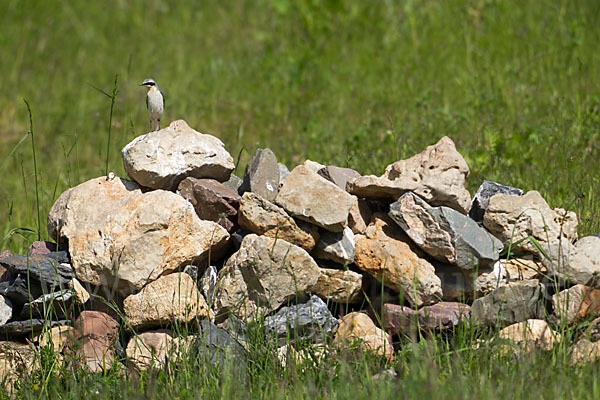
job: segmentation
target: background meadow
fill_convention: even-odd
[[[219,137],[239,164],[235,173],[242,177],[246,162],[256,148],[270,148],[290,169],[306,159],[352,168],[363,174],[382,174],[386,165],[419,152],[445,135],[453,139],[472,171],[468,183],[472,196],[483,179],[540,192],[550,205],[578,212],[580,237],[600,232],[600,2],[592,0],[467,0],[395,1],[289,0],[115,1],[3,0],[0,6],[0,249],[23,253],[32,240],[47,238],[45,215],[61,192],[84,181],[105,174],[105,167],[125,178],[120,151],[126,143],[150,129],[141,80],[152,77],[167,96],[163,126],[176,119],[185,119],[193,129]],[[517,364],[509,359],[490,363],[491,355],[470,350],[472,337],[455,339],[439,338],[432,348],[406,347],[395,362],[401,378],[388,385],[375,384],[370,377],[377,364],[366,358],[331,362],[328,367],[300,374],[301,369],[281,372],[267,355],[253,367],[251,384],[197,374],[193,368],[174,377],[162,374],[126,384],[117,376],[78,376],[44,383],[42,396],[68,398],[118,397],[133,398],[248,396],[261,398],[354,397],[441,396],[447,397],[531,398],[599,396],[597,365],[579,371],[567,369],[564,348],[541,358],[536,356]],[[23,397],[40,397],[38,383],[30,382],[23,392]],[[97,89],[116,95],[108,140],[111,99]],[[33,136],[24,99],[31,105]]]

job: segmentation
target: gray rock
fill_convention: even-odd
[[[37,281],[30,279],[28,284],[26,276],[18,275],[7,281],[0,282],[0,295],[1,295],[11,300],[15,307],[18,307],[38,297],[44,293],[41,286]]]
[[[433,257],[440,261],[454,264],[465,270],[471,270],[478,266],[483,267],[492,265],[498,260],[499,254],[503,247],[501,242],[478,225],[475,221],[455,210],[448,207],[432,207],[413,193],[406,193],[390,206],[389,214],[416,244]]]
[[[209,266],[205,271],[201,278],[200,287],[201,291],[205,298],[209,306],[213,304],[217,286],[218,280],[218,272],[216,266]]]
[[[279,177],[280,187],[288,176],[289,176],[290,172],[288,168],[284,164],[280,163],[278,163]]]
[[[353,203],[351,195],[303,165],[299,165],[292,171],[281,188],[274,202],[293,216],[331,231],[336,232],[342,231],[347,225],[348,215]]]
[[[233,158],[226,150],[221,140],[213,136],[202,134],[189,127],[184,120],[172,121],[168,127],[136,138],[122,149],[123,162],[125,170],[130,177],[141,185],[153,189],[176,190],[180,182],[187,177],[204,178],[212,178],[222,182],[228,180],[234,168]]]
[[[234,191],[239,193],[239,189],[241,186],[243,182],[243,180],[237,176],[232,174],[228,180],[224,182],[223,181],[223,185]]]
[[[12,302],[7,298],[3,296],[0,296],[0,325],[3,325],[9,321],[12,317],[13,313],[13,309]]]
[[[215,221],[229,232],[237,228],[237,212],[241,198],[238,193],[228,188],[219,182],[213,179],[200,179],[189,177],[181,181],[176,192],[193,205],[197,215],[202,220]]]
[[[246,166],[243,183],[240,189],[240,193],[251,192],[256,194],[269,201],[273,201],[277,195],[279,188],[280,177],[279,172],[279,167],[274,153],[269,149],[257,149]]]
[[[191,277],[194,282],[198,282],[199,276],[198,266],[194,265],[188,265],[184,267],[182,272],[187,274]]]
[[[202,363],[210,363],[211,365],[223,368],[228,364],[234,366],[236,370],[241,372],[245,371],[246,363],[246,354],[244,349],[228,332],[223,329],[219,328],[209,321],[205,320],[200,322],[200,332],[196,337],[193,348],[196,356],[199,357]]]
[[[333,336],[339,324],[336,318],[334,318],[328,309],[326,304],[318,297],[313,295],[307,303],[300,304],[284,307],[274,315],[266,317],[264,321],[264,328],[267,336],[274,336],[278,341],[279,345],[283,345],[288,341],[304,340],[309,339],[316,342],[321,342],[325,341],[327,337]]]
[[[35,334],[41,332],[44,328],[48,329],[57,326],[69,325],[71,321],[63,320],[47,320],[40,318],[33,318],[35,319],[20,321],[12,321],[0,326],[0,337],[7,338],[13,338],[22,337]]]
[[[543,294],[544,290],[544,286],[537,280],[522,280],[524,281],[511,282],[504,286],[500,287],[484,297],[475,300],[471,308],[471,321],[476,326],[505,326],[530,319],[542,318],[544,314]]]
[[[513,187],[502,185],[492,181],[484,180],[478,189],[477,192],[472,201],[469,216],[478,223],[483,223],[483,216],[488,206],[489,200],[491,197],[497,194],[505,194],[521,196],[523,192],[521,189]]]
[[[25,255],[16,255],[4,259],[0,261],[0,265],[15,274],[21,274],[25,276],[29,275],[30,278],[35,280],[44,286],[51,289],[58,288],[65,288],[70,281],[75,275],[71,265],[58,262],[51,257],[40,255],[29,256]]]
[[[39,297],[29,303],[25,303],[22,309],[19,319],[40,318],[63,319],[67,319],[73,315],[75,310],[73,309],[74,301],[73,291],[69,289],[65,289],[60,291],[47,294]]]
[[[312,254],[317,258],[330,260],[343,265],[353,264],[356,251],[354,234],[350,228],[346,227],[342,232],[325,232],[320,235],[320,239],[313,250]]]
[[[347,182],[351,179],[358,178],[362,175],[354,170],[349,168],[345,168],[334,166],[328,166],[323,168],[318,171],[318,174],[328,180],[335,184],[342,189],[346,191],[346,186]]]

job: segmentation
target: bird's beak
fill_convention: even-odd
[[[139,86],[144,86],[144,83],[140,83],[142,84],[139,84]]]

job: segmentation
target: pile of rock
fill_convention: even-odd
[[[331,343],[339,349],[359,339],[359,345],[392,359],[392,336],[452,329],[461,322],[480,327],[507,327],[500,334],[518,341],[530,334],[547,347],[548,336],[556,337],[549,325],[539,329],[542,320],[574,323],[600,313],[600,284],[595,276],[600,270],[600,237],[577,238],[575,213],[549,207],[537,191],[526,192],[485,180],[472,201],[465,185],[470,169],[448,136],[415,156],[389,165],[382,176],[362,176],[352,169],[321,165],[309,160],[288,171],[269,149],[257,149],[247,165],[243,180],[233,175],[234,161],[218,138],[192,130],[184,121],[176,121],[166,128],[137,138],[122,150],[125,169],[131,180],[111,176],[92,179],[62,193],[48,214],[48,233],[56,244],[36,242],[27,256],[0,253],[0,333],[4,335],[4,358],[22,350],[24,337],[43,346],[51,337],[54,348],[92,371],[106,370],[123,358],[134,372],[164,365],[168,357],[202,356],[214,364],[232,358],[244,365],[245,332],[252,323],[263,327],[265,340],[292,347],[295,342]],[[589,334],[583,351],[600,355]],[[186,326],[188,337],[175,336],[170,329]]]

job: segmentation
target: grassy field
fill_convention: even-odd
[[[167,96],[163,124],[184,118],[194,129],[220,137],[239,164],[236,174],[241,176],[246,162],[255,149],[268,147],[290,168],[306,159],[353,168],[364,174],[381,174],[388,163],[411,156],[448,134],[471,167],[469,186],[472,194],[484,178],[542,193],[550,204],[577,211],[581,236],[600,232],[600,51],[600,3],[592,0],[521,1],[511,0],[353,1],[329,0],[178,1],[142,0],[100,2],[43,0],[3,0],[0,5],[0,248],[22,253],[33,239],[46,238],[45,216],[57,196],[67,188],[105,173],[105,167],[124,177],[120,149],[149,128],[143,88],[137,86],[144,78],[153,77]],[[249,389],[251,397],[265,398],[340,397],[396,397],[498,398],[599,397],[597,365],[580,371],[564,368],[565,351],[531,360],[490,362],[463,341],[420,352],[407,351],[396,363],[400,378],[385,385],[369,381],[370,361],[333,363],[304,375],[272,370],[270,364],[258,370],[249,385],[187,373],[149,378],[144,384],[120,381],[115,377],[76,377],[49,386],[64,398],[79,398],[65,390],[86,391],[101,388],[101,396],[143,398],[149,389],[156,396],[188,397],[237,395]],[[108,144],[110,98],[94,88],[117,94]],[[31,105],[34,135],[28,134],[30,126],[25,99]]]

